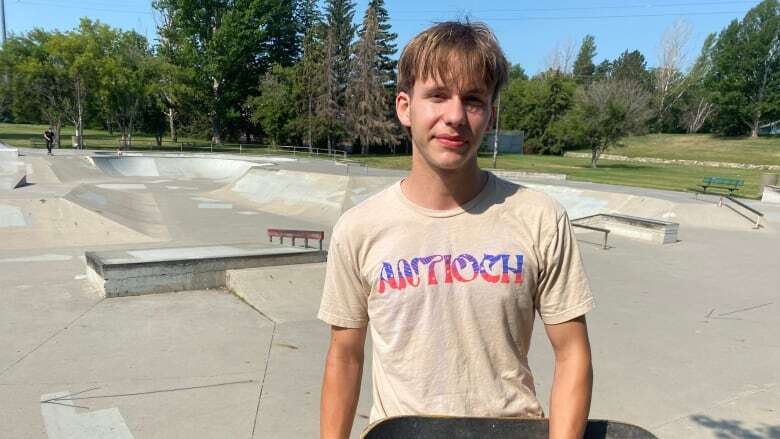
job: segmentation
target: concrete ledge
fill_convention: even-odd
[[[104,297],[116,297],[226,287],[226,270],[321,262],[325,261],[325,253],[318,250],[292,247],[276,247],[272,248],[255,245],[234,245],[230,246],[205,246],[181,248],[167,248],[98,252],[86,252],[87,277],[100,291]]]
[[[530,178],[535,179],[544,179],[562,181],[567,180],[567,174],[547,173],[538,172],[518,171],[510,171],[494,169],[487,169],[488,171],[501,178],[512,181]]]
[[[678,239],[679,224],[675,223],[657,220],[617,214],[598,214],[572,220],[573,224],[574,223],[608,229],[613,234],[630,238],[661,244],[676,243]]]
[[[764,187],[761,201],[767,203],[776,204],[780,204],[780,186],[765,185]]]

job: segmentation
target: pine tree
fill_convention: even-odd
[[[339,124],[338,85],[336,71],[336,46],[334,34],[329,27],[325,32],[325,36],[322,47],[323,52],[320,73],[318,77],[322,79],[317,101],[317,115],[324,123],[326,132],[328,153],[332,153],[334,137]]]
[[[387,73],[381,70],[382,62],[381,47],[377,42],[377,36],[381,30],[377,18],[376,12],[370,5],[360,31],[361,37],[355,47],[354,69],[348,89],[349,124],[361,146],[361,154],[367,154],[371,145],[388,144],[394,144],[398,141],[393,120],[388,117],[388,104],[385,86],[387,79]]]
[[[596,68],[593,61],[597,53],[596,50],[595,38],[591,35],[585,35],[573,68],[573,72],[576,82],[580,84],[587,84],[591,82]]]
[[[370,0],[364,19],[364,23],[370,10],[373,10],[376,17],[377,27],[375,42],[377,49],[378,71],[390,81],[389,87],[394,88],[395,78],[395,73],[397,62],[392,58],[397,51],[397,45],[395,41],[397,38],[397,34],[391,31],[390,17],[384,5],[384,0]]]
[[[345,93],[350,74],[350,64],[352,52],[352,42],[356,29],[352,22],[353,21],[355,4],[350,0],[327,0],[325,9],[329,38],[332,44],[333,70],[337,87],[336,100],[339,110],[343,110],[345,103]]]

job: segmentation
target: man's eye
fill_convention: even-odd
[[[483,100],[476,98],[471,98],[466,100],[466,105],[470,107],[482,109],[485,105],[485,104]]]

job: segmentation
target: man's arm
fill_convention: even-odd
[[[583,316],[563,323],[545,326],[546,331],[552,345],[555,356],[555,368],[550,407],[550,439],[581,439],[584,433],[590,407],[593,376],[590,348],[585,317]]]
[[[362,374],[366,328],[353,329],[333,326],[331,330],[331,339],[326,361],[322,388],[320,416],[320,439],[345,439],[349,437],[355,414],[359,397]]]

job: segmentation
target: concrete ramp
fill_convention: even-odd
[[[254,204],[258,210],[286,216],[292,216],[319,224],[333,225],[343,212],[397,181],[398,177],[349,176],[333,174],[254,168],[225,189],[220,191],[221,195],[229,198],[237,196]]]
[[[146,243],[156,241],[150,237],[67,200],[59,198],[26,199],[0,200],[0,246],[5,250],[49,248],[56,245],[62,247]]]
[[[570,218],[579,218],[602,214],[612,214],[625,215],[650,219],[665,222],[673,222],[685,227],[697,227],[724,230],[744,230],[744,220],[737,217],[727,209],[718,208],[717,199],[686,199],[681,196],[679,200],[674,201],[652,197],[614,192],[600,191],[560,186],[520,183],[526,186],[542,191],[554,198],[566,208]]]
[[[390,186],[401,179],[396,176],[383,177],[373,176],[353,176],[349,178],[347,193],[346,191],[342,207],[342,212],[359,204],[366,199]]]
[[[254,168],[229,186],[226,191],[250,201],[257,206],[259,210],[280,215],[291,216],[320,223],[333,224],[341,213],[343,203],[347,188],[349,177],[340,175]]]
[[[111,189],[104,187],[109,185],[100,185],[84,184],[78,186],[66,195],[66,199],[91,211],[106,217],[133,230],[158,240],[166,240],[170,238],[167,227],[156,200],[152,194],[141,190],[131,190]]]
[[[95,166],[107,175],[114,177],[159,177],[181,179],[199,178],[217,181],[230,181],[239,177],[258,164],[247,161],[219,158],[189,157],[139,156],[94,156],[89,158]]]

